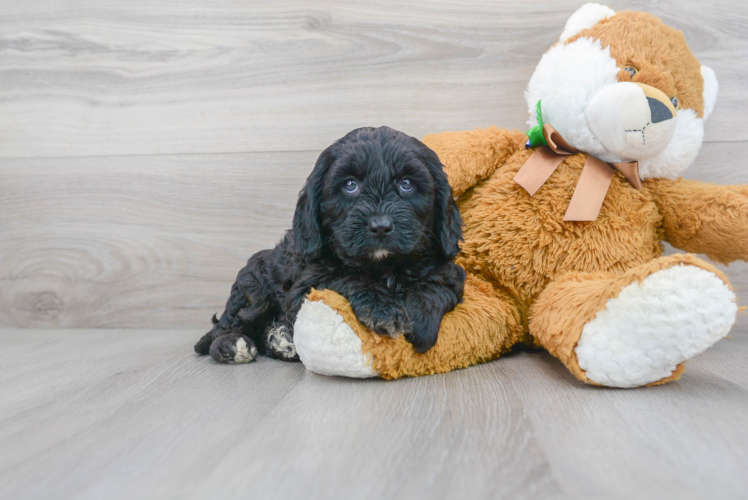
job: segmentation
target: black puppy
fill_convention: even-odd
[[[348,299],[358,320],[378,334],[395,336],[401,334],[421,353],[434,346],[443,315],[453,309],[462,298],[466,272],[452,261],[458,252],[462,221],[441,163],[435,153],[418,140],[387,127],[355,129],[322,152],[298,199],[291,229],[274,249],[261,251],[251,257],[236,279],[221,319],[213,318],[214,326],[194,347],[199,354],[210,354],[218,362],[245,362],[253,360],[258,351],[278,359],[299,360],[293,342],[293,324],[304,299],[311,288],[334,290]]]

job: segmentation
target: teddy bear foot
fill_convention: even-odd
[[[320,301],[306,301],[298,313],[294,328],[294,343],[299,357],[307,369],[318,374],[359,378],[371,378],[378,375],[371,366],[371,358],[363,354],[363,344],[361,340],[344,320],[342,316],[329,306]]]
[[[680,265],[654,272],[642,281],[623,287],[618,296],[608,300],[604,309],[599,311],[593,320],[585,325],[575,350],[579,366],[590,381],[606,386],[626,388],[650,384],[672,377],[678,365],[704,351],[727,334],[736,318],[737,310],[734,294],[726,283],[715,274],[699,267],[687,265]]]

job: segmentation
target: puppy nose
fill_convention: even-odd
[[[369,219],[368,229],[373,235],[381,238],[387,235],[392,232],[393,228],[392,220],[386,216],[374,216]]]
[[[648,104],[651,112],[651,118],[652,123],[657,123],[671,119],[673,115],[666,105],[660,101],[651,97],[647,97]]]

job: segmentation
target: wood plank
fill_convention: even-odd
[[[262,359],[249,365],[223,366],[189,352],[198,330],[68,330],[0,329],[0,497],[17,499],[68,498],[244,498],[251,496],[292,498],[578,498],[582,499],[741,498],[748,486],[744,468],[748,446],[748,376],[744,361],[748,353],[747,327],[690,362],[683,380],[660,387],[625,390],[588,387],[577,382],[557,360],[542,352],[520,352],[486,364],[446,374],[391,382],[323,377],[307,372],[302,365]]]
[[[557,40],[569,15],[581,4],[577,0],[537,3],[442,0],[410,2],[358,0],[345,2],[289,0],[278,2],[223,0],[207,3],[166,0],[117,3],[3,0],[0,9],[0,157],[30,157],[319,150],[348,131],[359,126],[387,124],[415,136],[496,124],[523,129],[527,114],[522,93],[541,55]],[[748,4],[742,2],[707,3],[696,0],[668,3],[619,1],[612,3],[616,9],[641,8],[682,29],[698,58],[714,68],[720,80],[720,99],[706,129],[707,140],[748,140],[740,112],[748,89],[745,49],[748,38]]]
[[[546,353],[520,354],[495,361],[504,369],[523,403],[525,411],[565,493],[573,498],[640,499],[680,498],[685,499],[731,499],[744,497],[748,487],[745,466],[748,456],[748,380],[744,363],[748,352],[748,329],[743,321],[743,328],[687,364],[686,372],[680,381],[659,387],[619,390],[582,386],[556,360]]]
[[[207,481],[196,489],[199,496],[209,496],[214,483],[222,485],[222,491],[248,495],[256,489],[277,498],[558,498],[564,497],[524,416],[515,394],[505,389],[511,386],[495,365],[485,365],[470,371],[460,371],[441,376],[404,380],[397,383],[335,379],[310,374],[301,386],[281,402],[258,428],[242,438],[233,449],[227,451]],[[247,449],[270,460],[255,460],[238,476],[229,464],[241,462]],[[278,482],[278,475],[266,473],[269,468],[290,479]]]
[[[212,313],[221,312],[236,274],[253,252],[273,246],[290,225],[297,194],[316,160],[317,152],[115,157],[4,160],[0,165],[0,225],[3,229],[0,251],[0,326],[72,327],[207,327]],[[748,142],[706,144],[688,176],[710,182],[748,183],[748,176],[741,168],[748,153]],[[744,302],[748,300],[748,264],[739,261],[724,269]]]
[[[249,365],[225,366],[189,352],[196,331],[184,330],[106,331],[2,330],[3,339],[39,354],[22,362],[0,342],[0,379],[12,375],[21,364],[26,368],[22,378],[0,386],[0,492],[3,498],[208,498],[247,498],[247,494],[283,498],[450,498],[464,494],[474,498],[564,498],[515,394],[498,365],[393,383],[322,377],[305,371],[301,364],[276,362],[265,358]]]
[[[137,326],[144,322],[164,326],[207,326],[211,315],[222,310],[233,280],[251,254],[274,245],[290,225],[297,195],[318,154],[302,152],[281,154],[160,156],[4,161],[0,167],[0,176],[4,179],[0,199],[0,225],[3,229],[3,244],[0,248],[0,325],[95,327]]]
[[[272,371],[267,369],[272,363],[266,359],[252,366],[253,371],[240,371],[216,364],[191,352],[191,343],[200,332],[168,330],[138,332],[108,331],[2,330],[3,339],[22,335],[27,350],[38,355],[23,357],[23,365],[30,369],[20,383],[3,384],[0,407],[0,495],[4,498],[104,498],[117,493],[110,489],[97,496],[91,490],[97,476],[110,486],[119,479],[136,480],[127,471],[142,473],[150,470],[155,481],[166,458],[181,459],[181,463],[201,460],[200,454],[193,454],[196,440],[221,448],[231,444],[225,441],[224,430],[235,431],[237,427],[256,424],[304,375],[303,365],[278,363]],[[3,348],[0,352],[3,379],[13,374],[16,368],[8,363],[19,359],[15,353],[9,355]],[[109,474],[102,478],[97,472],[105,470]]]

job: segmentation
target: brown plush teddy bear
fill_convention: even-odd
[[[712,69],[700,65],[686,44],[683,35],[647,12],[616,12],[601,5],[587,4],[570,17],[559,41],[541,59],[526,91],[532,129],[528,134],[496,128],[428,135],[423,141],[438,153],[445,166],[465,223],[465,240],[457,261],[468,273],[463,303],[443,318],[437,344],[425,354],[417,354],[404,339],[379,336],[359,324],[345,299],[331,291],[313,291],[299,313],[295,329],[295,343],[302,362],[313,372],[346,376],[395,378],[444,372],[497,358],[520,342],[543,347],[560,360],[581,381],[604,386],[631,387],[664,383],[679,378],[685,362],[728,334],[739,309],[727,278],[711,265],[690,254],[661,257],[663,240],[684,251],[704,254],[721,263],[748,259],[748,186],[717,186],[677,178],[695,159],[703,139],[703,124],[715,106],[718,83]]]

